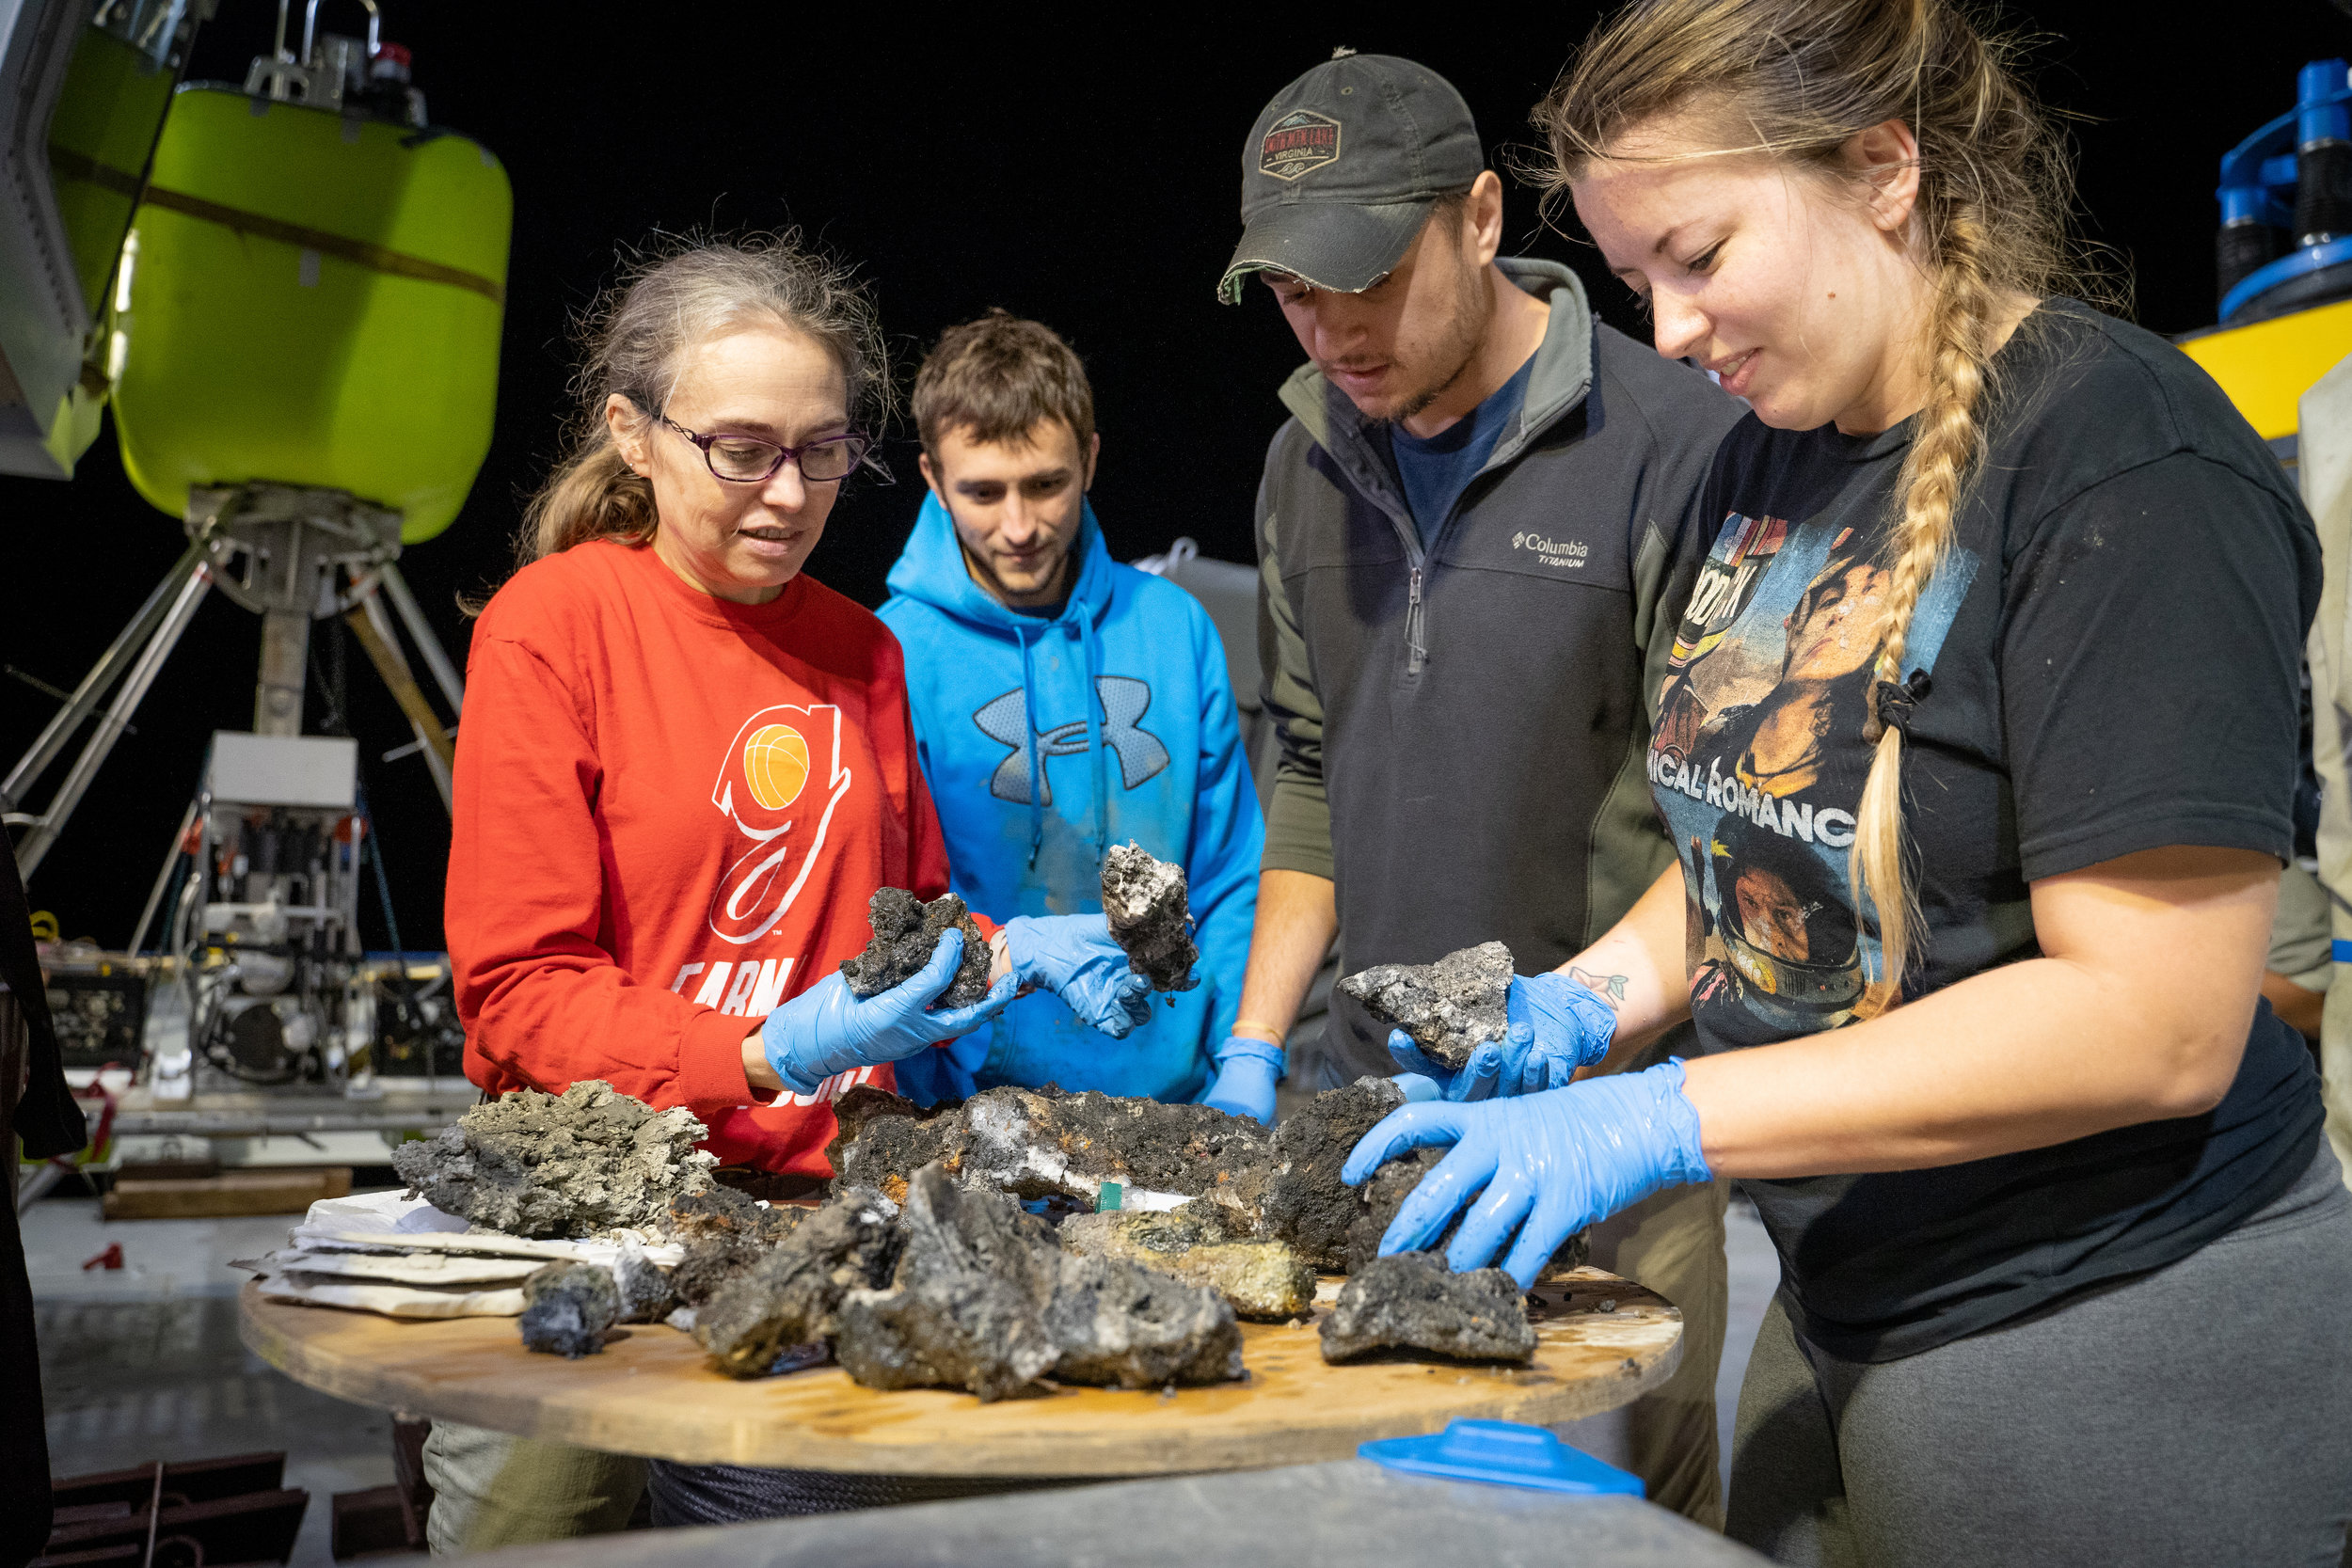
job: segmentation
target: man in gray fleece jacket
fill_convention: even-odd
[[[1282,1043],[1334,939],[1344,974],[1383,963],[1422,963],[1489,939],[1504,941],[1516,958],[1513,1019],[1528,1015],[1568,1069],[1597,1059],[1613,1033],[1611,976],[1550,974],[1605,931],[1674,858],[1651,808],[1642,760],[1680,612],[1711,537],[1699,498],[1715,448],[1741,408],[1703,376],[1595,322],[1576,277],[1556,263],[1499,258],[1503,199],[1464,101],[1441,77],[1407,60],[1343,53],[1286,87],[1262,115],[1244,151],[1244,236],[1219,289],[1233,303],[1261,282],[1311,357],[1280,389],[1291,417],[1272,439],[1257,508],[1264,700],[1281,738],[1246,990],[1209,1102],[1269,1117]],[[1630,1409],[1629,1447],[1653,1500],[1721,1528],[1713,1389],[1724,1319],[1724,1185],[1670,1188],[1595,1231],[1594,1261],[1661,1292],[1685,1312],[1685,1354],[1676,1377]],[[1334,993],[1317,1088],[1395,1069],[1383,1030],[1352,999]],[[1678,1049],[1675,1035],[1618,1044],[1623,1068],[1643,1069]],[[1450,1093],[1516,1092],[1555,1080],[1514,1068]]]

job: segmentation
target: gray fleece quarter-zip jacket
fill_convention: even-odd
[[[1263,864],[1335,880],[1343,974],[1377,963],[1419,963],[1489,939],[1506,942],[1521,974],[1556,967],[1609,928],[1675,858],[1653,812],[1642,760],[1677,624],[1715,530],[1697,511],[1715,448],[1744,410],[1706,377],[1594,321],[1580,281],[1559,263],[1503,259],[1510,280],[1552,307],[1519,418],[1423,548],[1377,429],[1309,365],[1280,389],[1291,417],[1271,441],[1257,507],[1264,704],[1281,741]],[[1341,1080],[1395,1070],[1379,1030],[1355,1002],[1335,993],[1326,1051]]]

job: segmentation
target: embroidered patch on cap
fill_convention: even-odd
[[[1342,128],[1339,121],[1311,111],[1296,110],[1277,120],[1267,133],[1262,145],[1259,171],[1279,180],[1292,181],[1335,161],[1340,152]]]

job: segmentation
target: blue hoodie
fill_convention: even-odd
[[[893,594],[879,613],[902,643],[920,761],[946,839],[953,891],[991,917],[1098,912],[1104,849],[1130,840],[1185,869],[1200,955],[1196,990],[1154,999],[1151,1022],[1117,1042],[1080,1022],[1057,998],[1041,991],[1013,1004],[988,1031],[898,1065],[901,1090],[926,1102],[999,1085],[1060,1086],[1179,1101],[1196,1100],[1215,1075],[1211,1052],[1228,1034],[1237,1009],[1254,916],[1263,823],[1240,736],[1221,641],[1204,607],[1180,587],[1110,560],[1090,505],[1083,513],[1074,587],[1060,612],[1050,617],[1009,610],[971,579],[946,509],[930,495],[887,582]],[[1045,788],[1030,788],[1041,764]]]

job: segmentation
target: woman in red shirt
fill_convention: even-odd
[[[780,241],[687,248],[641,271],[596,323],[575,451],[533,503],[521,545],[526,562],[484,610],[470,644],[469,706],[457,752],[446,923],[470,1078],[489,1092],[600,1079],[654,1105],[691,1108],[723,1164],[824,1179],[834,1098],[854,1081],[892,1087],[891,1062],[979,1027],[1025,987],[1045,987],[1115,1038],[1147,1017],[1145,989],[1098,915],[1011,920],[993,937],[992,990],[968,1008],[926,1010],[954,977],[962,940],[950,931],[924,972],[862,1002],[837,973],[868,941],[867,900],[885,885],[934,898],[948,889],[944,844],[915,756],[899,644],[873,615],[803,574],[836,496],[871,444],[857,423],[888,395],[883,350],[869,304],[840,272]],[[454,1523],[450,1549],[498,1544]],[[514,1440],[481,1434],[482,1446],[513,1462]]]

